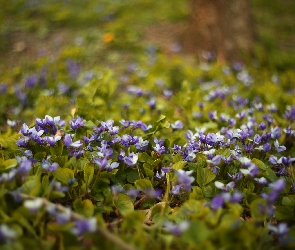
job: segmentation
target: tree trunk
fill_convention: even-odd
[[[184,35],[183,44],[185,50],[201,55],[203,51],[208,51],[216,54],[219,61],[223,62],[228,61],[236,61],[242,59],[241,52],[246,52],[251,53],[254,40],[254,32],[250,8],[249,0],[191,0],[190,3],[191,8],[189,25],[187,30]]]

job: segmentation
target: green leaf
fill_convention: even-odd
[[[155,205],[151,208],[151,215],[152,221],[156,223],[161,220],[162,221],[167,219],[168,215],[171,210],[170,206],[168,206],[165,202],[161,202]]]
[[[294,209],[294,207],[286,206],[277,206],[276,209],[275,214],[275,218],[280,221],[283,220],[295,220]]]
[[[185,161],[181,161],[179,162],[178,162],[172,165],[172,169],[178,170],[182,169],[186,166],[187,162]]]
[[[53,173],[53,174],[56,179],[64,184],[68,184],[68,182],[69,180],[74,178],[74,174],[73,170],[72,170],[68,168],[59,168],[54,172]]]
[[[56,191],[52,191],[49,196],[50,201],[51,200],[55,200],[56,199],[65,197],[65,194],[62,192]]]
[[[151,181],[147,179],[140,179],[136,181],[135,180],[134,186],[138,189],[142,191],[144,191],[146,189],[153,189],[153,187]]]
[[[146,175],[149,179],[153,179],[154,175],[153,166],[150,165],[146,163],[143,164],[144,171]]]
[[[192,188],[192,192],[190,194],[189,198],[192,199],[200,200],[204,198],[203,192],[201,188],[197,186],[193,186]]]
[[[147,153],[143,152],[144,153],[140,153],[138,159],[139,162],[142,162],[147,163],[151,165],[153,165],[154,161],[153,157],[149,156]]]
[[[93,216],[94,212],[94,207],[91,200],[87,199],[86,198],[83,202],[81,198],[79,198],[74,201],[73,206],[76,212],[88,218],[92,216]]]
[[[64,145],[61,141],[57,141],[56,145],[54,147],[50,147],[50,151],[51,155],[61,156],[63,152],[63,149]]]
[[[210,235],[210,231],[207,227],[204,221],[197,220],[193,220],[190,224],[189,228],[185,231],[184,230],[183,236],[182,236],[186,243],[187,242],[193,244],[197,244],[201,241],[202,241],[206,240],[209,236]]]
[[[130,198],[130,197],[125,194],[119,193],[116,198],[114,202],[115,203],[115,207],[119,210],[122,215],[125,215],[129,213],[134,211],[134,206]]]
[[[22,186],[22,192],[29,195],[33,196],[37,196],[40,192],[41,188],[40,177],[39,175],[35,176],[32,176],[28,177],[26,181]]]
[[[146,212],[142,210],[133,210],[135,211],[131,211],[124,215],[124,219],[122,223],[122,230],[131,229],[136,228],[136,230],[140,230],[143,229],[142,224],[143,223],[146,216]]]
[[[95,125],[93,122],[94,121],[88,120],[90,121],[86,121],[84,124],[85,127],[89,129],[93,129]]]
[[[273,182],[275,182],[278,178],[275,173],[271,168],[267,168],[265,172],[264,177]]]
[[[86,164],[84,168],[84,180],[87,186],[89,186],[93,178],[94,172],[94,164],[89,164],[91,163],[87,164]]]
[[[139,173],[138,175],[138,171],[137,169],[133,169],[128,172],[127,173],[127,180],[129,183],[133,183],[140,178]]]
[[[37,239],[38,237],[33,227],[29,221],[23,216],[24,215],[18,212],[15,212],[13,215],[13,217],[17,222],[19,224],[27,230],[33,237]]]
[[[46,156],[46,152],[39,152],[34,155],[34,159],[39,160],[37,161],[42,161]]]
[[[282,200],[282,205],[289,206],[295,206],[295,195],[288,195],[290,196],[285,196]]]
[[[265,214],[262,210],[267,207],[266,200],[262,198],[259,198],[251,202],[250,207],[250,209],[251,215],[254,220],[263,221],[266,219],[266,215]]]
[[[197,154],[196,158],[197,162],[196,163],[197,167],[203,168],[207,166],[207,158],[202,154]]]
[[[267,168],[267,166],[261,161],[255,158],[253,158],[252,161],[258,168],[262,170],[266,170]]]
[[[9,169],[17,166],[18,163],[16,159],[10,159],[5,161],[2,163],[2,164],[4,168],[5,169]]]
[[[124,185],[126,182],[126,174],[123,168],[120,168],[116,173],[111,176],[111,180],[116,184]]]
[[[198,168],[197,171],[197,182],[202,188],[209,183],[215,179],[216,175],[208,169],[206,168]]]
[[[206,198],[211,198],[215,195],[216,191],[216,188],[213,183],[212,183],[208,185],[203,188],[203,193]]]

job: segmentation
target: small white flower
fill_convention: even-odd
[[[43,200],[39,198],[37,198],[33,200],[27,200],[24,202],[24,206],[32,213],[36,213],[41,207],[43,204]]]

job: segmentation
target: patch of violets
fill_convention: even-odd
[[[224,113],[219,113],[215,110],[211,110],[206,114],[201,114],[203,118],[223,125],[218,132],[207,132],[206,128],[197,128],[193,131],[188,129],[184,136],[186,143],[182,145],[174,144],[171,148],[166,146],[163,139],[154,137],[152,142],[144,137],[132,134],[137,129],[144,133],[148,132],[153,127],[141,121],[127,120],[120,120],[116,126],[114,120],[101,121],[99,125],[94,127],[92,132],[81,139],[75,136],[76,130],[85,126],[85,120],[79,116],[71,120],[67,129],[64,129],[68,125],[58,117],[45,116],[44,120],[37,117],[35,126],[30,127],[24,123],[20,130],[20,137],[17,142],[22,157],[17,157],[18,167],[2,174],[0,178],[0,183],[12,182],[16,177],[24,181],[32,169],[39,164],[44,172],[55,172],[59,167],[58,163],[52,161],[50,155],[43,159],[35,160],[30,149],[33,145],[55,148],[58,144],[63,144],[70,152],[70,156],[78,159],[85,156],[102,171],[112,172],[124,166],[133,168],[137,167],[139,154],[143,152],[149,153],[154,150],[159,157],[168,152],[180,155],[183,161],[190,163],[197,163],[199,156],[205,157],[208,169],[214,173],[218,179],[222,167],[225,171],[222,181],[215,181],[214,184],[217,190],[216,195],[211,199],[210,204],[213,210],[223,207],[228,203],[243,203],[243,195],[239,190],[242,180],[248,178],[261,187],[266,187],[271,191],[259,193],[266,202],[267,206],[259,209],[271,217],[274,212],[273,205],[278,198],[280,193],[286,186],[286,181],[282,178],[289,176],[288,170],[295,160],[295,156],[283,155],[287,148],[283,143],[283,137],[295,137],[292,123],[295,119],[295,107],[288,106],[282,116],[287,120],[287,127],[280,127],[276,125],[275,114],[279,111],[275,104],[264,106],[259,99],[252,102],[236,94],[235,87],[222,87],[218,81],[212,81],[201,86],[208,94],[204,96],[204,102],[200,101],[197,105],[201,113],[203,112],[206,101],[229,98],[228,105],[236,111],[235,115]],[[180,195],[191,190],[192,186],[197,185],[194,171],[178,170],[173,172],[175,177],[170,193],[174,195]],[[262,170],[252,161],[253,155],[262,155],[268,158],[269,167],[274,170],[278,180],[271,183],[269,179],[260,176]],[[147,105],[153,110],[157,108],[157,99],[147,91],[135,86],[128,86],[127,92],[138,97],[147,98]],[[116,187],[113,191],[125,193],[133,199],[144,193],[146,196],[160,199],[164,191],[150,189],[143,192],[135,189],[123,190]],[[77,235],[94,231],[94,221],[77,221],[72,232]],[[237,79],[250,88],[252,81],[251,75],[242,69],[237,75]],[[185,226],[168,223],[165,228],[172,233],[178,235],[184,230]],[[170,123],[172,133],[183,130],[186,126],[180,119]],[[283,235],[287,232],[286,225],[275,227],[270,226],[269,230],[278,235]],[[28,88],[36,87],[40,79],[35,75],[26,79],[26,84]],[[160,171],[155,172],[155,180],[162,180],[166,178],[166,173],[172,171],[163,167]],[[25,93],[17,87],[16,94],[23,103],[25,100]],[[68,187],[63,187],[58,184],[54,184],[51,188],[64,192],[68,191]],[[169,100],[174,92],[164,89],[163,94]],[[75,65],[70,63],[71,75],[79,70]],[[219,151],[226,149],[231,153],[227,156],[220,154]],[[238,167],[234,172],[230,171],[230,167],[234,162]],[[259,121],[255,116],[256,112],[264,113]],[[30,203],[27,203],[26,207],[30,208]],[[72,183],[77,182],[74,177]],[[73,184],[69,182],[69,187]]]

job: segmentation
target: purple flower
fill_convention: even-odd
[[[276,128],[271,128],[271,138],[275,139],[279,139],[281,136],[281,131],[279,127],[274,127]]]
[[[281,237],[285,236],[288,232],[288,227],[286,223],[280,223],[276,226],[268,225],[269,232],[270,231],[272,231],[276,236],[281,238]]]
[[[184,231],[188,229],[190,224],[189,223],[188,221],[182,221],[181,223],[177,224],[174,223],[170,221],[166,221],[165,223],[164,221],[164,228],[171,233],[178,236],[182,234]]]
[[[140,190],[131,188],[125,193],[132,199],[136,198],[140,193]]]
[[[223,206],[224,204],[224,200],[222,195],[218,195],[214,197],[211,201],[211,207],[215,210]]]
[[[19,133],[23,134],[24,136],[28,136],[30,132],[29,130],[29,126],[28,128],[27,124],[24,123],[21,128]]]
[[[83,144],[80,140],[79,140],[75,142],[72,141],[72,139],[73,135],[67,134],[64,136],[64,140],[63,141],[66,147],[80,148]]]
[[[149,141],[141,139],[143,138],[141,137],[137,139],[139,140],[138,141],[135,145],[135,147],[139,150],[143,151],[147,149],[149,142]]]
[[[287,107],[287,108],[284,115],[282,116],[284,117],[288,120],[291,121],[295,121],[295,106],[291,106],[293,107]]]
[[[163,194],[162,190],[158,189],[155,189],[157,190],[150,188],[148,188],[144,190],[145,195],[150,198],[158,198]]]
[[[261,122],[258,126],[259,129],[262,130],[266,129],[266,124],[263,122]]]
[[[8,84],[0,83],[0,94],[5,95],[7,91],[8,87]]]
[[[132,139],[133,138],[129,135],[125,134],[121,137],[121,140],[120,142],[124,147],[128,148],[130,146],[130,142]]]
[[[217,113],[217,111],[209,111],[209,115],[208,113],[209,119],[213,121],[218,120]]]
[[[165,173],[161,168],[161,170],[160,174],[157,170],[155,177],[155,179],[160,180],[161,180],[165,177]]]
[[[286,184],[285,180],[283,179],[278,179],[276,182],[269,184],[269,187],[272,187],[274,191],[280,192],[285,188]]]
[[[278,160],[276,156],[272,155],[270,155],[269,160],[269,162],[273,165],[274,165],[278,164]]]
[[[54,146],[57,144],[55,143],[61,139],[61,136],[46,136],[42,139],[44,139],[44,142],[48,143],[48,145],[53,147]]]
[[[283,146],[280,146],[278,141],[277,139],[274,143],[275,148],[277,152],[281,152],[286,150],[286,147],[282,145]]]
[[[260,144],[261,142],[261,136],[258,134],[257,133],[254,137],[253,142],[256,144]]]
[[[263,145],[255,148],[255,149],[265,151],[263,152],[267,152],[271,150],[271,146],[269,142],[268,142]]]
[[[30,171],[32,167],[32,163],[31,161],[26,159],[25,157],[24,159],[20,159],[20,163],[19,161],[20,164],[18,169],[17,170],[17,174],[24,175],[25,175]]]
[[[238,172],[236,173],[232,175],[231,176],[228,172],[228,176],[235,182],[236,182],[241,179],[242,179],[243,176],[241,172]]]
[[[124,163],[129,166],[132,166],[136,164],[138,159],[138,154],[136,154],[132,152],[132,153],[129,154],[129,156],[125,156],[124,159]]]
[[[52,188],[51,190],[54,191],[62,192],[66,192],[68,191],[68,187],[61,186],[63,185],[59,182],[57,181],[51,181],[50,186],[51,184]]]
[[[131,122],[127,120],[128,121],[124,120],[120,120],[119,123],[120,121],[120,125],[121,123],[124,128],[128,128],[129,127]]]
[[[240,173],[241,172],[245,175],[250,175],[248,176],[255,177],[259,172],[259,171],[258,167],[253,164],[251,164],[251,166],[247,169],[240,169]]]
[[[109,148],[106,147],[108,146],[106,141],[102,141],[101,143],[101,147],[99,147],[97,146],[98,151],[96,152],[99,157],[104,157],[108,158],[108,159],[112,157],[113,153],[113,149]]]
[[[171,128],[174,130],[179,130],[183,128],[183,124],[181,120],[177,120],[174,124],[170,124]]]
[[[215,181],[214,184],[217,188],[222,190],[225,191],[230,191],[233,187],[234,189],[235,183],[236,182],[231,182],[226,185],[221,182],[217,181]]]
[[[17,236],[17,233],[13,230],[9,228],[6,224],[0,224],[0,242],[10,242],[14,241]]]
[[[78,116],[77,119],[74,119],[70,121],[71,128],[74,130],[75,130],[84,126],[84,122],[83,118],[82,118]]]
[[[163,92],[164,96],[169,99],[172,97],[173,91],[166,89],[164,89]]]
[[[14,179],[15,181],[15,177],[17,174],[17,170],[13,169],[11,171],[7,173],[2,173],[4,174],[0,175],[0,184],[6,182],[8,183],[13,181]]]
[[[97,158],[93,160],[93,163],[97,164],[101,169],[105,169],[108,164],[108,162],[107,158]]]
[[[282,163],[286,166],[287,166],[294,161],[295,161],[295,158],[285,157],[281,157],[278,162],[281,163]]]
[[[18,147],[27,147],[29,142],[29,138],[27,137],[20,137],[18,141],[16,143]]]
[[[260,185],[266,185],[268,182],[265,177],[260,177],[262,178],[254,178],[255,181]]]
[[[272,183],[269,184],[269,187],[273,188],[269,194],[263,193],[260,195],[264,198],[269,202],[272,203],[278,198],[280,192],[285,188],[286,184],[285,180],[283,179],[278,179],[276,182]]]
[[[117,162],[111,162],[113,163],[108,162],[106,167],[105,168],[108,172],[112,172],[111,171],[119,166],[119,163]]]
[[[86,219],[83,220],[83,219],[75,221],[75,227],[72,229],[72,233],[79,236],[83,235],[85,233],[94,233],[96,230],[96,218],[92,217],[94,218]]]
[[[156,107],[156,99],[154,98],[150,98],[152,99],[149,99],[147,103],[151,109],[155,109]]]
[[[67,67],[69,75],[70,78],[75,79],[78,75],[80,72],[80,67],[78,63],[72,60],[67,60]]]
[[[218,165],[219,164],[221,160],[221,156],[220,155],[216,155],[216,156],[211,159],[212,160],[207,160],[208,163],[212,163],[214,165]]]
[[[191,189],[191,184],[194,182],[195,178],[189,175],[193,173],[193,171],[185,171],[181,169],[181,170],[176,171],[177,180],[174,182],[174,186],[171,191],[172,194],[178,195],[181,189],[185,191],[190,191]]]
[[[36,75],[34,75],[27,77],[25,80],[25,87],[27,88],[31,88],[35,87],[38,81],[38,79]]]
[[[127,88],[127,92],[135,95],[139,97],[143,95],[143,90],[141,88],[131,85],[130,84]]]
[[[240,193],[235,191],[230,197],[229,200],[229,202],[234,203],[236,203],[241,202],[241,201],[243,197],[244,196]]]
[[[62,225],[70,221],[71,217],[71,210],[67,208],[64,208],[66,209],[62,212],[55,212],[54,215],[56,219],[56,221],[57,223]]]
[[[54,172],[58,167],[59,166],[58,163],[49,163],[51,162],[47,159],[43,159],[41,163],[41,167],[45,170],[47,170],[49,172]]]
[[[211,146],[214,146],[214,144],[220,142],[224,140],[224,136],[219,133],[213,134],[215,133],[208,133],[206,137],[206,143]]]

